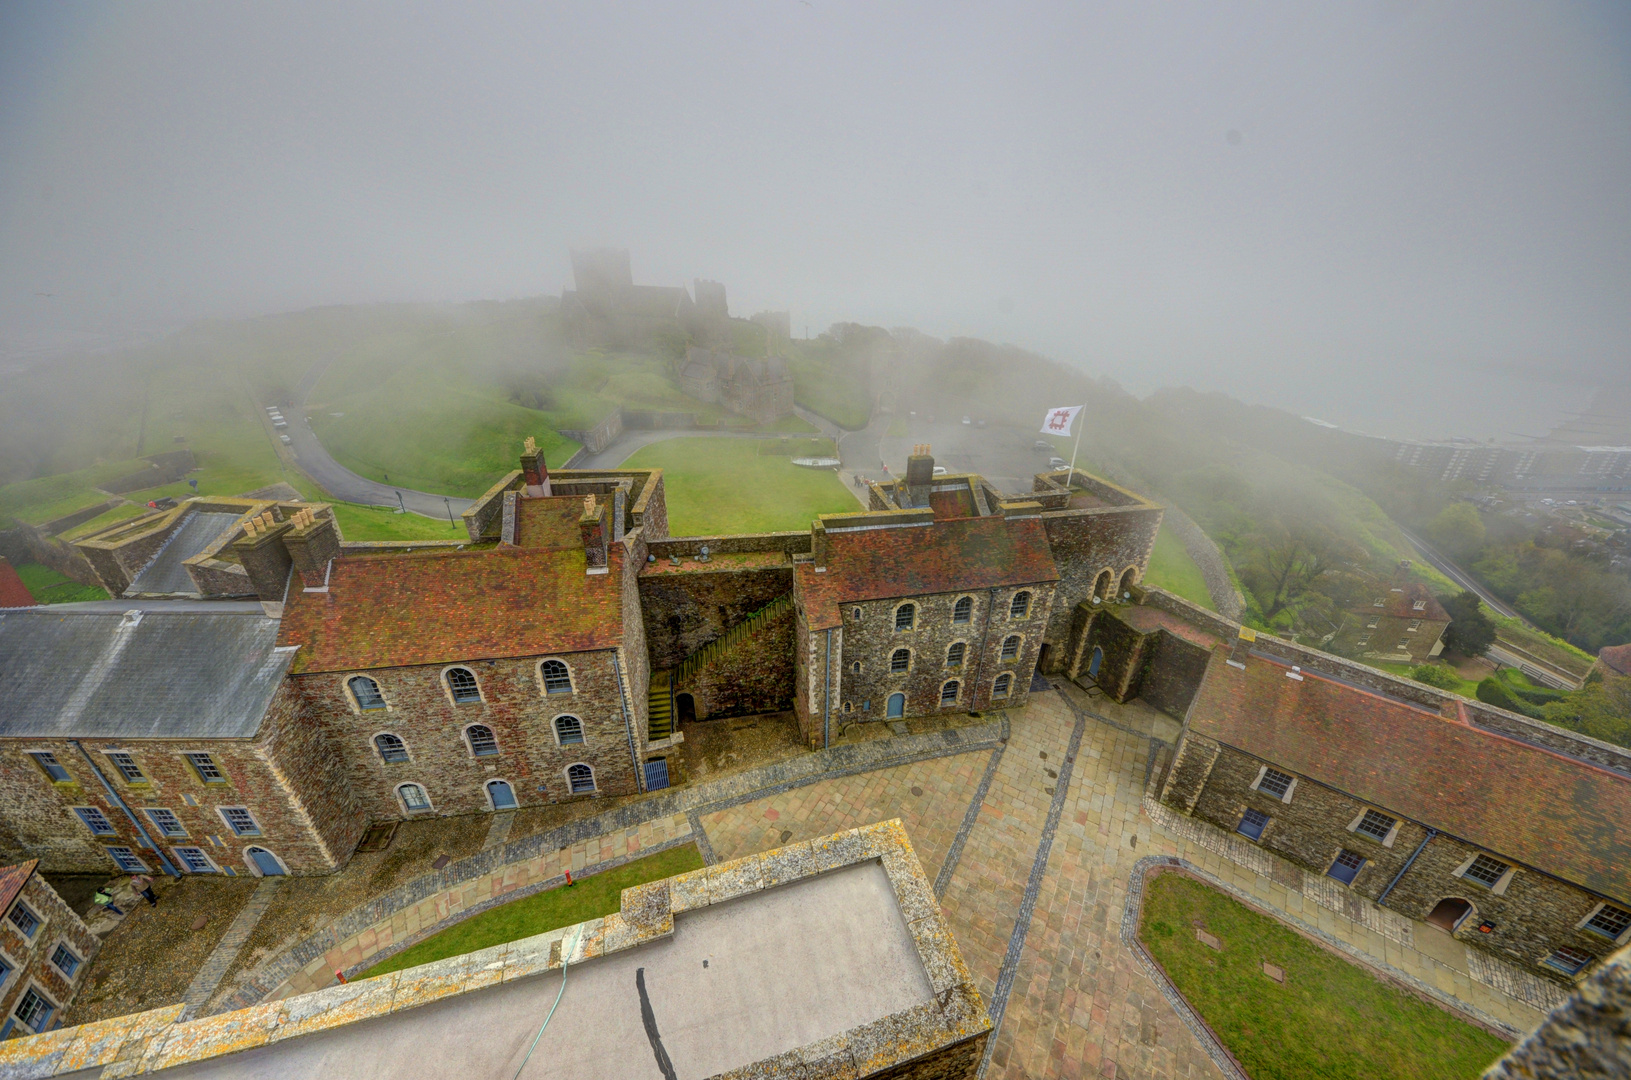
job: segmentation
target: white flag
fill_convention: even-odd
[[[1074,418],[1084,406],[1054,408],[1048,412],[1041,428],[1041,433],[1049,435],[1069,435]]]

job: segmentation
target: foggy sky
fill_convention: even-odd
[[[1116,378],[1133,391],[1185,383],[1393,434],[1489,436],[1546,426],[1597,383],[1631,374],[1631,18],[1620,4],[950,5],[897,8],[786,0],[742,5],[192,4],[0,5],[0,355],[170,329],[193,319],[366,301],[505,298],[557,291],[570,281],[569,246],[628,246],[640,283],[724,280],[734,313],[791,308],[796,335],[842,319],[1011,342]]]

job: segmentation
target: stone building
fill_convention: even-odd
[[[294,650],[277,646],[279,624],[254,603],[121,602],[0,611],[0,816],[0,846],[51,871],[181,872],[242,874],[327,873],[345,864],[365,828],[333,744],[309,719],[295,687],[285,679]]]
[[[563,290],[560,307],[563,326],[578,344],[619,348],[649,348],[681,335],[717,346],[729,346],[731,326],[724,284],[704,279],[693,280],[694,297],[684,286],[637,285],[633,282],[629,251],[625,249],[572,250],[571,255],[575,288]]]
[[[0,868],[0,981],[0,1039],[41,1033],[60,1026],[62,1015],[72,1002],[102,942],[37,872],[37,859]]]
[[[1383,907],[1421,923],[1421,933],[1444,933],[1528,972],[1565,983],[1581,978],[1602,958],[1631,939],[1631,752],[1279,639],[1257,634],[1158,590],[1132,589],[1133,604],[1078,613],[1084,625],[1082,672],[1115,699],[1141,698],[1183,721],[1183,732],[1158,789],[1164,804],[1252,842],[1351,891],[1356,902]]]
[[[1348,611],[1349,617],[1331,643],[1332,650],[1341,654],[1412,663],[1424,663],[1442,651],[1441,638],[1450,621],[1449,615],[1424,584],[1416,582],[1394,585],[1376,584],[1374,596],[1351,606]]]
[[[791,414],[794,406],[794,384],[784,362],[778,358],[759,360],[693,347],[688,349],[679,374],[680,389],[687,395],[701,401],[718,403],[734,412],[763,424]]]

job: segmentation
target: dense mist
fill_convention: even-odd
[[[9,363],[155,336],[204,317],[252,315],[334,303],[500,299],[555,293],[570,283],[569,246],[611,244],[632,249],[637,281],[678,284],[698,275],[727,283],[734,312],[791,308],[795,337],[843,320],[1014,343],[1143,392],[1187,384],[1369,430],[1407,436],[1540,434],[1631,365],[1631,19],[1620,5],[1263,5],[1221,12],[1214,7],[872,6],[793,0],[764,5],[591,6],[5,5],[0,23],[0,359]]]

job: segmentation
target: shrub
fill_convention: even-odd
[[[1487,704],[1537,719],[1541,718],[1540,714],[1517,696],[1505,683],[1493,676],[1489,676],[1480,681],[1475,691],[1477,699]]]
[[[1446,690],[1455,690],[1461,685],[1461,679],[1455,672],[1441,665],[1423,664],[1411,669],[1410,678],[1427,685]]]

